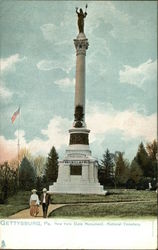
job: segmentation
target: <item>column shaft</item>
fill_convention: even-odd
[[[85,115],[85,55],[81,54],[80,54],[76,56],[76,76],[75,93],[75,107],[79,105],[83,107],[83,112]],[[84,117],[85,119],[85,116]]]

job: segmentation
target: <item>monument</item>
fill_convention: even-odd
[[[101,186],[98,181],[98,176],[97,161],[92,157],[91,152],[89,145],[89,134],[90,130],[86,128],[85,117],[85,63],[86,51],[88,48],[88,40],[84,33],[84,20],[87,16],[87,12],[83,13],[82,8],[78,13],[78,8],[76,8],[76,13],[78,16],[78,25],[79,33],[74,41],[76,52],[76,72],[75,93],[74,118],[73,127],[69,131],[70,136],[69,145],[66,151],[64,159],[61,161],[59,161],[59,166],[57,182],[50,186],[49,187],[49,192],[58,193],[67,193],[98,194],[104,194],[106,193]]]

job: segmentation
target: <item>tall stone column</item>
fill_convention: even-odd
[[[84,33],[79,33],[79,34],[75,40],[74,41],[75,46],[76,50],[76,74],[75,93],[75,117],[74,126],[77,127],[83,127],[87,126],[85,124],[85,61],[86,51],[88,48],[88,40],[85,35]]]

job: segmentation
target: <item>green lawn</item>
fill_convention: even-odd
[[[59,204],[61,203],[68,204],[94,202],[94,203],[109,202],[131,201],[141,201],[156,200],[156,193],[155,191],[133,190],[116,189],[116,190],[111,189],[107,191],[109,191],[109,194],[105,196],[103,195],[95,195],[91,194],[87,195],[79,194],[53,194],[52,197],[52,203]]]
[[[97,204],[91,204],[71,205],[67,205],[56,210],[52,212],[49,216],[50,217],[67,217],[71,218],[78,217],[76,218],[85,217],[96,217],[94,218],[101,217],[117,218],[130,217],[146,217],[157,216],[157,204],[156,202],[146,203],[141,202],[136,202],[138,203],[117,203]]]
[[[108,217],[132,217],[153,216],[157,216],[157,196],[155,191],[141,190],[128,190],[120,189],[112,190],[108,190],[109,194],[105,196],[101,195],[97,195],[65,194],[52,194],[52,203],[57,203],[70,204],[60,208],[51,213],[49,217]],[[122,203],[120,202],[132,202],[130,203]],[[133,202],[137,200],[137,203]],[[146,200],[148,202],[142,202]]]
[[[31,195],[30,191],[19,191],[19,192],[11,197],[9,197],[7,203],[5,204],[0,204],[0,218],[5,218],[20,211],[24,209],[29,208],[29,203],[30,195]]]
[[[119,216],[119,217],[126,216],[153,216],[157,215],[157,205],[156,207],[157,196],[155,191],[144,191],[116,189],[117,190],[108,190],[109,194],[105,196],[103,195],[97,195],[67,194],[53,194],[51,197],[53,204],[69,204],[69,205],[58,209],[53,212],[50,216],[57,217],[68,217],[66,216],[72,217],[77,216],[90,217]],[[6,204],[0,204],[0,218],[6,218],[9,216],[29,207],[29,201],[31,193],[30,191],[20,191],[15,195],[9,198]],[[123,201],[152,201],[147,203],[143,202],[125,204],[119,203]],[[101,204],[105,202],[107,204]]]

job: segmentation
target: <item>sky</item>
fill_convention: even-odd
[[[74,116],[74,99],[76,58],[74,42],[78,34],[77,19],[75,11],[76,6],[85,10],[86,3],[88,3],[87,14],[85,21],[85,34],[89,42],[89,47],[86,54],[86,125],[91,131],[89,136],[90,148],[94,157],[100,159],[107,148],[113,153],[117,151],[124,152],[127,159],[132,160],[136,153],[140,143],[152,142],[157,136],[157,111],[156,107],[157,95],[157,1],[26,1],[0,1],[0,39],[1,45],[0,63],[1,67],[0,78],[0,162],[8,161],[17,156],[17,142],[19,129],[20,148],[28,148],[34,156],[40,155],[47,156],[54,144],[61,160],[69,143],[69,135],[68,130],[72,128]],[[20,114],[12,125],[11,118],[20,105]]]

